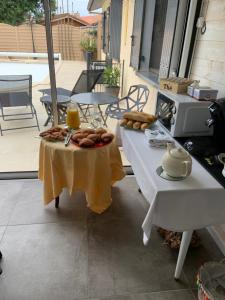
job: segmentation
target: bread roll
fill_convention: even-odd
[[[134,121],[130,120],[129,120],[126,125],[127,127],[132,128],[133,128],[133,125]]]
[[[141,126],[141,130],[144,130],[148,128],[150,124],[148,123],[142,123]]]
[[[127,125],[128,119],[122,119],[120,122],[120,126],[124,126]]]
[[[141,127],[141,122],[134,122],[133,124],[133,128],[136,129],[140,129]]]

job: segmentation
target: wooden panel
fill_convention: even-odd
[[[45,26],[36,24],[32,24],[33,36],[33,42],[32,41],[31,25],[27,24],[21,25],[16,27],[6,24],[0,23],[0,52],[6,51],[25,52],[34,52],[46,53],[47,51],[46,39]],[[81,40],[86,37],[90,28],[82,27],[76,27],[71,24],[66,24],[62,23],[52,27],[53,43],[54,53],[61,53],[62,59],[67,60],[84,60],[83,50],[82,52],[80,45]],[[33,47],[33,43],[34,42],[34,50]]]

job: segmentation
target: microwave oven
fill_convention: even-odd
[[[210,113],[208,108],[212,103],[208,101],[199,101],[187,95],[177,94],[173,94],[170,92],[160,90],[157,95],[156,112],[159,121],[170,133],[174,137],[204,136],[211,136],[213,133],[213,129],[208,127],[206,122],[210,117]]]

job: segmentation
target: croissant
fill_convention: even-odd
[[[114,136],[113,134],[109,133],[105,133],[101,135],[101,140],[106,143],[111,142],[113,140]]]
[[[82,147],[90,147],[94,146],[95,142],[92,140],[87,138],[83,138],[79,143],[79,146]]]

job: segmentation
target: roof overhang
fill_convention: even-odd
[[[103,4],[104,4],[105,0],[89,0],[87,9],[89,10],[87,11],[94,11],[98,9],[102,8]]]

